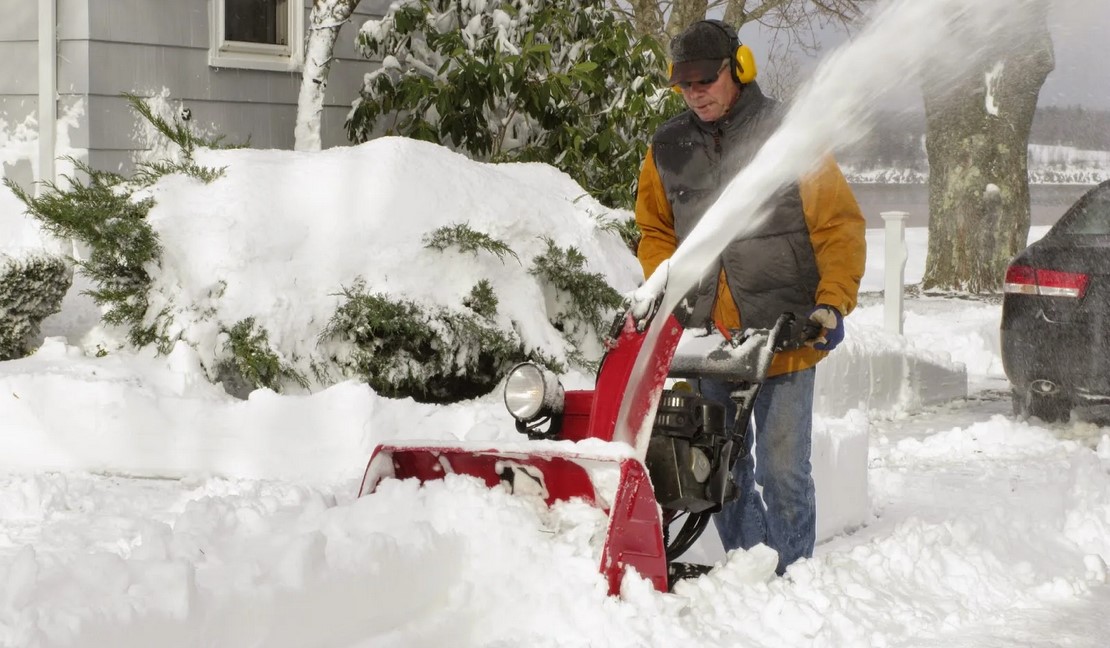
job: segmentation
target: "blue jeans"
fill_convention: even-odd
[[[762,542],[779,553],[777,574],[783,574],[787,566],[800,558],[811,557],[814,549],[816,520],[815,490],[811,472],[812,413],[815,367],[766,379],[757,397],[747,437],[747,456],[737,461],[732,471],[741,495],[713,517],[725,550],[748,549]],[[729,398],[730,383],[704,379],[698,381],[702,396],[726,404],[726,423],[731,427],[735,418],[736,406]]]

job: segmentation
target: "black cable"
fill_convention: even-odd
[[[690,514],[684,522],[673,543],[666,546],[666,557],[668,562],[674,561],[689,549],[704,531],[711,517],[711,513],[704,512],[695,514]]]

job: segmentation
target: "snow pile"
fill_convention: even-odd
[[[904,168],[871,168],[860,165],[844,166],[843,172],[846,178],[851,184],[925,184],[928,180],[928,171]]]
[[[225,169],[225,175],[208,185],[181,175],[164,178],[151,189],[156,203],[148,218],[164,248],[161,266],[154,278],[150,314],[166,309],[173,319],[169,332],[192,345],[209,371],[223,351],[222,329],[250,317],[268,332],[271,344],[305,376],[313,376],[312,363],[327,360],[316,340],[340,304],[342,290],[364,279],[368,293],[457,309],[480,280],[488,280],[499,300],[496,322],[502,330],[517,332],[527,349],[539,348],[563,361],[569,345],[551,323],[557,320],[559,300],[530,270],[533,258],[545,252],[547,238],[561,248],[574,247],[589,260],[588,271],[599,273],[620,292],[632,289],[641,276],[638,265],[617,234],[604,227],[611,214],[564,174],[541,164],[492,165],[473,162],[440,146],[402,138],[384,138],[358,146],[331,149],[317,154],[255,150],[201,151],[195,157],[200,165]],[[463,224],[511,247],[515,257],[426,248],[425,241],[437,228]]]
[[[917,421],[876,422],[870,473],[877,514],[862,529],[819,546],[815,559],[793,565],[785,578],[774,578],[775,555],[763,546],[732,553],[708,576],[680,584],[673,594],[659,594],[635,576],[626,577],[621,598],[608,598],[595,560],[604,518],[593,508],[574,503],[547,509],[534,500],[454,476],[419,488],[414,482],[386,482],[374,496],[353,500],[354,482],[319,484],[197,477],[179,482],[82,475],[34,474],[0,476],[0,602],[0,645],[225,646],[601,645],[606,646],[814,646],[1023,645],[1031,640],[1094,647],[1107,628],[1104,623],[1089,634],[1053,620],[1054,609],[1100,618],[1109,547],[1083,543],[1080,530],[1107,524],[1107,477],[1091,447],[1102,432],[1088,427],[1051,430],[954,407]],[[961,423],[927,432],[948,415]],[[978,634],[994,641],[967,641]],[[937,317],[935,325],[959,320]],[[859,417],[848,426],[868,425]]]

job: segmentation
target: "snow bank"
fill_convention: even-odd
[[[195,352],[180,342],[169,356],[157,357],[150,352],[133,358],[85,356],[80,349],[51,338],[30,358],[0,364],[0,465],[15,470],[79,470],[150,477],[173,478],[213,474],[240,478],[299,479],[321,484],[359,478],[374,446],[386,440],[412,438],[489,438],[490,419],[505,419],[502,404],[495,398],[488,403],[438,407],[376,396],[364,383],[344,382],[312,395],[279,395],[266,389],[254,391],[246,402],[234,399],[206,380]],[[511,425],[502,425],[505,434],[515,434]]]
[[[363,384],[348,381],[311,395],[281,395],[259,389],[246,401],[236,400],[205,380],[196,352],[180,343],[169,356],[89,357],[60,339],[50,339],[30,358],[0,364],[0,467],[18,470],[88,470],[105,473],[177,478],[207,474],[239,478],[296,479],[319,484],[360,478],[373,447],[383,441],[431,439],[513,440],[519,438],[497,395],[451,406],[436,406],[379,397]],[[820,541],[865,523],[872,514],[867,482],[869,417],[912,412],[930,402],[919,395],[935,387],[930,378],[949,377],[950,363],[922,357],[910,344],[863,325],[851,327],[848,339],[861,338],[865,341],[846,343],[819,366],[812,460],[818,495],[818,537]],[[724,557],[715,534],[707,534],[693,554],[714,562]],[[568,387],[588,387],[587,378],[570,376]],[[905,367],[932,367],[934,373],[906,373]]]
[[[148,217],[163,246],[162,265],[154,277],[151,315],[166,307],[173,314],[173,332],[196,348],[205,367],[211,368],[222,352],[221,328],[251,317],[269,333],[269,341],[306,376],[313,377],[312,362],[323,358],[317,338],[340,304],[341,290],[365,279],[367,294],[381,293],[427,306],[458,307],[480,280],[488,280],[499,300],[497,322],[505,330],[516,330],[527,348],[539,348],[560,358],[567,344],[551,323],[543,283],[529,272],[533,258],[546,251],[544,236],[563,248],[574,246],[588,259],[587,271],[599,273],[620,292],[633,289],[641,271],[618,235],[603,226],[610,212],[590,197],[568,176],[544,164],[482,164],[435,144],[389,136],[360,145],[313,152],[238,150],[204,150],[195,155],[199,164],[225,169],[224,176],[207,185],[181,175],[164,178],[151,190],[156,203]],[[509,246],[516,257],[426,248],[423,240],[440,227],[463,224]]]
[[[815,411],[830,417],[840,417],[856,409],[883,415],[890,415],[918,410],[922,406],[945,402],[967,396],[967,366],[953,360],[947,352],[925,350],[901,336],[867,325],[855,325],[850,315],[847,322],[845,341],[818,366],[815,388]]]

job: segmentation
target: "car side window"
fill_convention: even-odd
[[[1110,186],[1101,186],[1085,196],[1065,215],[1053,229],[1055,234],[1076,235],[1110,235]]]

